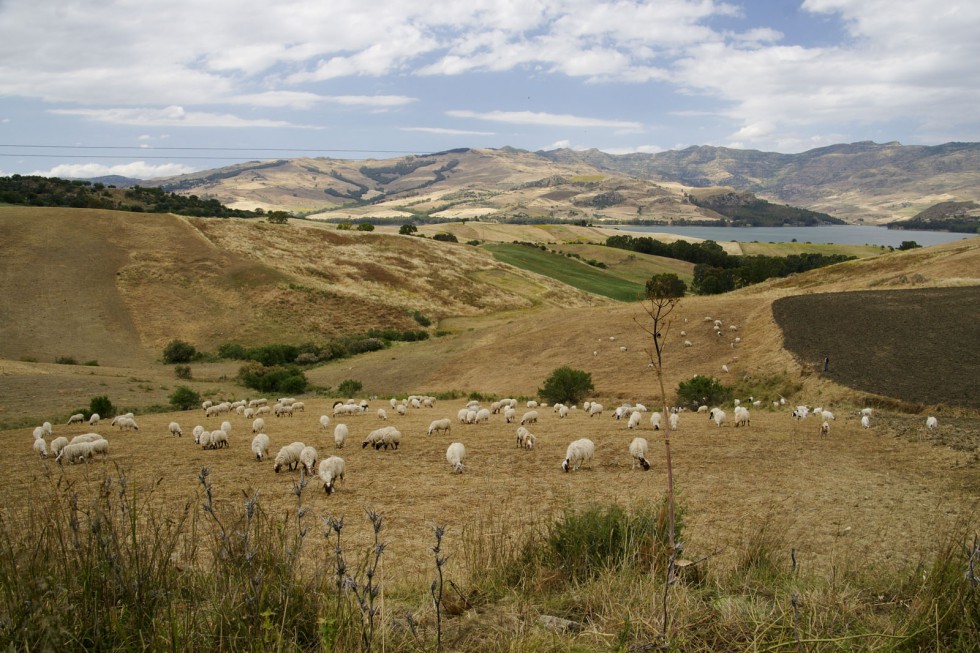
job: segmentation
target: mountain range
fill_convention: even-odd
[[[707,146],[649,154],[614,155],[595,150],[563,149],[533,152],[507,147],[499,149],[461,149],[389,159],[351,160],[324,158],[301,158],[251,162],[148,182],[170,191],[213,198],[233,208],[280,210],[326,219],[417,220],[437,221],[480,218],[504,222],[581,221],[596,223],[725,221],[728,217],[711,204],[717,196],[744,206],[758,201],[798,207],[831,217],[816,219],[818,223],[833,222],[835,217],[848,223],[883,224],[910,218],[939,204],[980,201],[980,143],[951,143],[935,146],[907,146],[896,143],[863,142],[818,148],[795,155]]]

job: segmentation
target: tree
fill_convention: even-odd
[[[727,400],[732,394],[731,388],[724,386],[718,378],[697,375],[679,384],[677,389],[678,403],[694,405],[709,404],[720,404]]]
[[[915,241],[902,241],[898,248],[900,250],[909,250],[922,247]]]
[[[101,396],[91,397],[89,408],[90,410],[90,415],[96,413],[100,415],[100,417],[105,418],[113,417],[115,414],[115,408],[106,394]]]
[[[168,364],[183,363],[190,362],[197,354],[196,348],[184,341],[178,339],[174,339],[167,344],[163,351],[163,361]]]
[[[648,300],[654,297],[663,297],[678,298],[683,297],[686,293],[687,287],[684,281],[679,278],[676,274],[670,273],[656,274],[646,282],[646,296]]]
[[[417,233],[418,229],[414,224],[406,223],[401,225],[399,230],[399,234],[404,235],[411,235]]]
[[[591,374],[581,370],[572,369],[566,365],[555,369],[545,381],[543,387],[538,390],[539,396],[551,403],[578,403],[594,390]]]
[[[267,222],[274,224],[287,224],[290,214],[284,211],[270,211],[267,217]]]
[[[374,231],[375,227],[372,223],[362,223],[357,225],[356,230],[358,231],[369,232]]]
[[[345,221],[338,223],[336,228],[339,230],[351,230],[353,227],[353,223],[348,221]]]
[[[446,242],[459,242],[456,236],[450,233],[441,232],[436,234],[432,237],[434,240]]]
[[[186,386],[178,386],[169,397],[169,402],[175,409],[182,410],[188,410],[197,407],[200,402],[200,397],[197,392]]]

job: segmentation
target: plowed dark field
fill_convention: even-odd
[[[786,348],[802,360],[838,383],[859,390],[924,405],[942,404],[980,409],[980,286],[892,291],[868,291],[801,295],[776,300],[773,305],[774,316],[784,334]],[[824,361],[828,356],[830,368],[824,371]]]

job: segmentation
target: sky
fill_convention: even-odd
[[[0,173],[87,177],[116,174],[144,179],[210,169],[244,161],[312,156],[345,159],[386,158],[458,148],[597,149],[610,153],[659,152],[703,144],[792,154],[837,143],[868,141],[923,145],[980,140],[980,2],[920,0],[434,0],[0,0]]]

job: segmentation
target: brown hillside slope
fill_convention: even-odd
[[[273,225],[259,221],[181,218],[176,216],[88,210],[0,207],[0,231],[5,255],[0,259],[0,358],[52,361],[60,355],[122,366],[151,362],[171,338],[184,339],[206,351],[224,342],[261,343],[321,341],[374,328],[418,328],[410,313],[417,309],[436,319],[448,315],[475,315],[551,304],[588,305],[590,298],[557,282],[506,266],[476,248],[400,236],[339,232],[308,224]],[[502,277],[507,283],[486,283]]]

